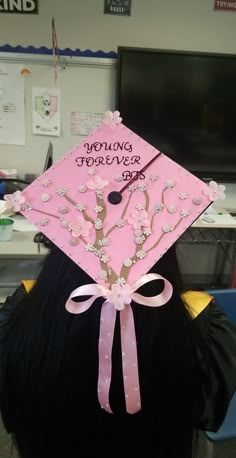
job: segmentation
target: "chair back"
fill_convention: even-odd
[[[205,291],[207,292],[214,297],[217,304],[222,310],[229,319],[236,324],[236,288],[231,288],[233,289],[218,289]]]

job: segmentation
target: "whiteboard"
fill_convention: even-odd
[[[63,62],[58,69],[58,77],[55,83],[54,67],[51,56],[41,56],[7,55],[3,52],[0,56],[0,62],[17,63],[21,63],[31,70],[31,76],[24,77],[25,81],[25,105],[26,127],[26,146],[0,145],[0,168],[15,168],[22,177],[26,173],[33,173],[40,174],[43,169],[49,142],[50,140],[53,145],[54,162],[74,146],[81,141],[84,137],[71,134],[71,112],[103,113],[108,110],[114,110],[115,104],[116,59],[90,58],[70,58]],[[32,87],[59,88],[61,92],[61,134],[58,138],[46,136],[32,135]]]

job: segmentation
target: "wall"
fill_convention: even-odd
[[[0,14],[0,44],[46,46],[51,47],[51,17],[55,17],[58,39],[60,48],[74,48],[109,51],[116,50],[118,45],[205,51],[235,53],[235,37],[236,13],[213,12],[213,6],[214,0],[132,0],[132,17],[120,17],[103,14],[104,0],[39,0],[39,14],[35,16]]]
[[[0,14],[0,46],[7,44],[27,46],[31,45],[51,47],[51,17],[55,17],[59,48],[73,48],[108,51],[117,50],[118,45],[229,53],[235,53],[235,41],[236,13],[213,12],[213,0],[132,0],[132,17],[118,17],[103,14],[103,0],[39,0],[39,15],[35,16]],[[60,76],[58,83],[62,89],[63,130],[61,138],[53,141],[57,156],[59,156],[76,142],[76,138],[65,138],[69,128],[69,108],[74,101],[74,110],[83,111],[96,110],[103,111],[114,106],[115,86],[115,73],[112,69],[96,74],[91,67],[88,72],[80,71],[77,78],[78,86],[83,97],[81,102],[78,92],[73,91],[75,97],[73,101],[71,94],[67,97],[69,80],[64,76]],[[0,144],[0,158],[2,166],[8,167],[15,166],[22,172],[39,172],[44,160],[48,139],[37,137],[31,138],[30,111],[30,102],[26,100],[28,132],[27,136],[28,142],[32,140],[24,149],[13,147],[4,147]],[[53,83],[52,71],[51,67],[44,67],[45,75],[35,77],[39,85]],[[231,207],[236,207],[236,186],[231,185],[229,199],[226,206]],[[67,69],[67,75],[72,75],[72,69]],[[30,95],[28,86],[26,92],[26,98]]]

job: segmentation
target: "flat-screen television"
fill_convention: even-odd
[[[119,47],[118,52],[117,91],[117,108],[121,113],[125,125],[193,173],[207,181],[214,179],[220,181],[236,182],[236,56],[232,55],[198,53]]]

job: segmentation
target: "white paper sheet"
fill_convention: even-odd
[[[32,128],[33,134],[39,135],[54,136],[60,136],[60,90],[53,88],[41,88],[33,87],[32,90]]]
[[[71,134],[73,135],[86,136],[88,135],[95,130],[101,125],[103,118],[103,114],[97,113],[76,112],[72,112],[71,115]]]
[[[22,66],[14,64],[0,64],[0,144],[19,145],[25,145],[25,105],[24,82],[24,78],[21,74]]]

